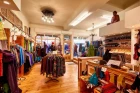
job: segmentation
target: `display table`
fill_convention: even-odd
[[[119,76],[121,73],[125,78],[125,82],[130,85],[134,82],[136,75],[136,74],[129,73],[126,71],[120,70],[122,69],[117,69],[103,65],[98,64],[91,60],[88,60],[87,62],[87,66],[88,74],[91,75],[92,75],[93,71],[94,73],[94,68],[95,66],[107,68],[107,70],[111,73],[116,74],[114,75]]]
[[[73,60],[74,63],[77,64],[78,64],[78,57],[74,57]]]
[[[69,53],[68,55],[64,55],[65,60],[66,62],[70,62],[71,60],[71,55]]]
[[[92,57],[77,57],[79,58],[75,60],[78,60],[78,79],[81,75],[82,77],[82,71],[86,70],[87,68],[86,62],[89,60],[102,60],[102,57],[96,56]]]

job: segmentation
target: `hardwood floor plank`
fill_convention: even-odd
[[[22,89],[23,92],[21,93],[80,93],[80,90],[78,82],[78,72],[77,72],[78,70],[77,65],[68,65],[66,62],[66,72],[64,76],[58,78],[59,82],[55,82],[51,81],[47,83],[44,83],[48,80],[45,75],[40,75],[40,71],[41,65],[39,64],[35,64],[32,69],[30,73],[24,77],[26,77],[26,80],[22,81],[23,82],[19,82],[22,84],[18,86]]]

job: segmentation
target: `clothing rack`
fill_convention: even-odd
[[[19,81],[23,81],[27,79],[25,77],[19,75],[20,73],[18,73],[18,79]],[[12,44],[10,45],[10,50],[12,46],[13,48],[15,48],[20,45],[15,44]],[[18,83],[19,86],[21,83]],[[22,71],[22,72],[24,72]],[[20,46],[21,47],[21,46]]]
[[[59,82],[60,81],[56,78],[63,76],[65,72],[65,60],[61,55],[55,54],[50,54],[52,53],[49,54],[44,57],[43,58],[41,62],[41,74],[45,75],[46,73],[46,78],[50,79],[44,83],[47,83],[51,81]]]

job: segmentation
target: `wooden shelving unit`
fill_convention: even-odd
[[[125,58],[126,62],[129,62],[127,63],[131,62],[131,33],[124,33],[126,34],[115,35],[107,37],[106,37],[104,41],[105,49],[111,49],[111,52],[112,54],[117,53],[124,53],[125,54]],[[119,40],[116,40],[117,39]]]

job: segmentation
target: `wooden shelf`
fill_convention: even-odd
[[[129,47],[130,48],[127,47],[106,47],[104,48],[115,49],[132,49]]]
[[[129,42],[127,41],[131,42],[131,39],[125,39],[127,40],[123,39],[125,40],[115,40],[108,42],[110,41],[103,41],[106,43],[117,43],[120,42],[118,43],[123,42]]]

